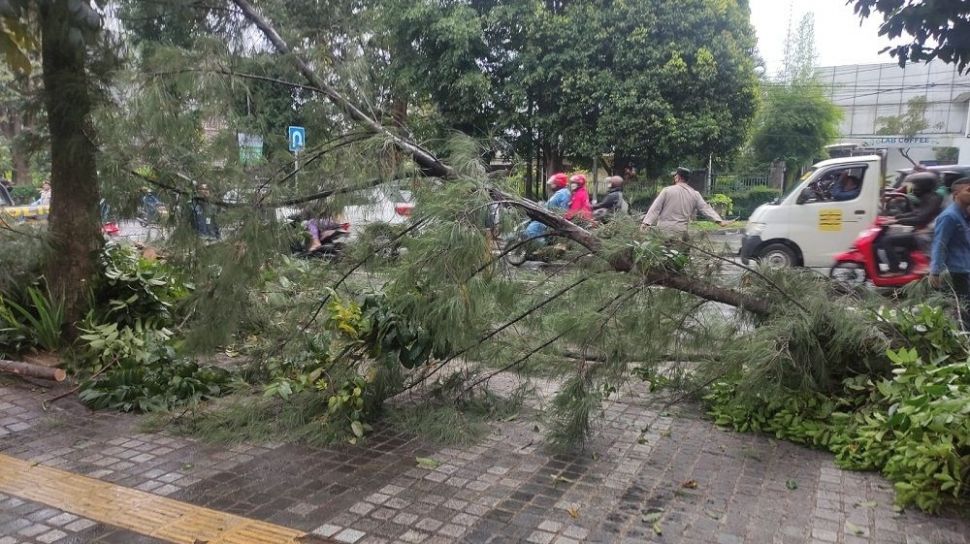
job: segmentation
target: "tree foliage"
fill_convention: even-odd
[[[821,86],[811,83],[792,86],[776,86],[767,90],[764,110],[760,113],[753,135],[752,146],[758,158],[766,162],[781,160],[785,162],[789,172],[796,171],[801,166],[822,155],[825,146],[839,136],[838,127],[842,111],[829,100]]]
[[[881,117],[876,121],[881,125],[876,134],[895,135],[901,135],[911,139],[920,133],[928,129],[930,125],[926,118],[926,112],[928,105],[927,98],[923,96],[915,96],[908,101],[906,113],[896,116]],[[915,166],[916,162],[910,157],[908,148],[899,148],[899,153]]]
[[[867,18],[877,13],[883,16],[879,34],[893,40],[901,38],[910,42],[897,44],[886,48],[903,66],[908,62],[918,62],[936,59],[956,65],[959,71],[965,72],[970,64],[970,41],[966,40],[970,32],[970,4],[956,0],[944,1],[928,0],[847,0],[861,18]]]

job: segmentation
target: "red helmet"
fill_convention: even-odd
[[[586,177],[582,174],[576,174],[569,178],[569,183],[574,183],[583,188],[586,184]]]
[[[548,178],[546,183],[553,186],[556,190],[561,189],[566,187],[569,181],[569,179],[567,175],[563,173],[557,173]]]

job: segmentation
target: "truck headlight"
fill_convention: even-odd
[[[757,236],[761,234],[765,229],[767,225],[766,223],[756,222],[749,222],[746,228],[745,235],[748,236]]]

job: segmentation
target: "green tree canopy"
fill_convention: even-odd
[[[768,91],[764,108],[759,117],[752,142],[756,157],[765,162],[784,160],[791,171],[822,154],[825,146],[838,136],[838,125],[841,118],[841,110],[830,101],[819,85],[813,84],[792,85],[781,85],[773,87]]]
[[[970,65],[970,11],[970,3],[958,0],[847,0],[847,4],[852,5],[861,18],[868,18],[878,11],[883,19],[879,34],[894,40],[900,38],[907,39],[909,43],[899,43],[886,49],[899,60],[900,66],[910,61],[917,62],[935,59],[956,65],[961,72],[966,71]]]

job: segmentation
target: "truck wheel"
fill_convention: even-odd
[[[795,266],[797,262],[797,255],[791,248],[786,245],[779,243],[774,243],[766,246],[759,251],[757,259],[761,263],[771,269],[775,269],[790,268]]]

